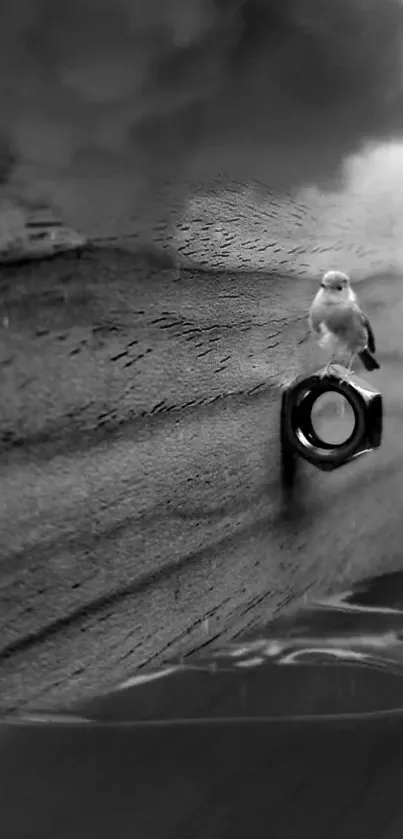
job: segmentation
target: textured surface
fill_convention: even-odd
[[[188,187],[188,197],[181,202],[168,183],[160,190],[153,206],[152,226],[147,214],[140,217],[133,211],[114,218],[105,204],[103,218],[94,223],[91,206],[77,216],[77,225],[98,244],[118,242],[135,249],[142,240],[151,241],[163,248],[172,248],[184,263],[205,268],[245,270],[275,270],[305,277],[328,269],[331,263],[342,264],[357,277],[363,277],[370,271],[400,266],[403,262],[401,243],[403,232],[401,220],[403,207],[390,173],[384,171],[384,192],[373,177],[373,190],[359,174],[352,178],[349,188],[345,192],[324,194],[313,188],[281,195],[256,182],[246,185],[223,176],[206,184],[191,182]],[[376,164],[378,177],[382,171],[382,161]]]
[[[1,455],[0,497],[1,701],[3,708],[52,703],[79,697],[147,661],[196,648],[223,634],[235,633],[311,590],[329,589],[343,579],[399,564],[401,537],[401,412],[400,357],[401,287],[399,274],[376,275],[380,264],[389,269],[398,259],[398,243],[379,230],[378,240],[365,238],[364,214],[356,225],[362,236],[319,241],[317,255],[310,253],[316,225],[311,222],[310,238],[295,239],[294,212],[301,221],[301,212],[290,204],[270,222],[257,198],[252,204],[233,189],[225,236],[216,241],[218,207],[211,203],[210,218],[193,221],[186,255],[196,263],[209,254],[204,270],[174,270],[156,255],[151,259],[107,249],[33,265],[4,268],[1,275],[2,318],[0,371],[2,394],[0,413]],[[386,437],[380,452],[329,477],[303,469],[300,505],[281,498],[278,441],[280,385],[320,360],[306,339],[306,310],[317,282],[318,258],[324,262],[338,251],[346,269],[356,264],[363,302],[374,323],[382,368],[371,380],[382,386],[386,401]],[[281,250],[283,270],[272,271],[263,233],[272,224]],[[297,251],[309,269],[294,271]],[[289,221],[291,235],[279,238]],[[224,244],[232,230],[234,245]],[[162,244],[171,245],[164,231]]]

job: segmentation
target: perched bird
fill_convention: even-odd
[[[373,354],[376,350],[373,330],[367,317],[361,309],[358,302],[357,296],[351,288],[349,276],[339,271],[331,270],[324,274],[320,287],[312,303],[309,314],[309,323],[312,333],[318,337],[320,346],[330,351],[330,358],[323,375],[327,375],[334,358],[341,355],[349,357],[348,372],[351,372],[355,357],[359,356],[366,370],[371,371],[381,368]]]

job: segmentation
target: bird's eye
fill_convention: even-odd
[[[343,287],[341,286],[343,285],[337,285],[336,288],[337,290],[341,291]]]

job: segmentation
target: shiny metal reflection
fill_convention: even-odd
[[[353,409],[350,403],[342,394],[335,391],[329,391],[318,396],[313,405],[311,412],[311,420],[313,429],[315,433],[320,440],[328,445],[333,445],[337,446],[346,443],[351,437],[355,429],[356,420]]]

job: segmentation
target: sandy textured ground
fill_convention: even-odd
[[[341,231],[315,238],[319,216],[289,202],[268,215],[267,206],[233,187],[221,198],[200,201],[186,232],[182,227],[187,268],[179,272],[163,262],[113,250],[103,235],[104,248],[39,264],[4,268],[1,277],[2,319],[0,369],[2,396],[0,411],[1,456],[0,497],[1,707],[5,708],[70,701],[124,675],[138,664],[184,652],[242,629],[311,592],[327,589],[372,570],[399,567],[401,550],[402,447],[401,322],[403,304],[399,272],[399,243],[388,227],[369,237],[370,216],[357,209],[355,236],[350,216]],[[300,505],[288,502],[281,496],[278,439],[281,384],[321,360],[306,340],[306,313],[320,269],[338,256],[360,281],[360,293],[376,329],[382,370],[371,378],[384,392],[386,421],[384,445],[376,454],[329,476],[304,467],[300,477]],[[161,230],[162,245],[173,246],[165,229]],[[202,262],[203,272],[189,265]]]

